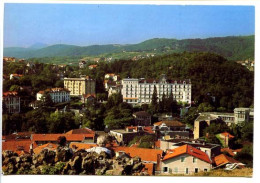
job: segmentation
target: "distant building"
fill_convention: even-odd
[[[94,69],[99,65],[90,65],[87,67],[91,70]]]
[[[235,123],[237,124],[245,122],[250,122],[248,121],[253,120],[254,116],[254,109],[252,108],[236,108],[234,109]]]
[[[87,94],[83,94],[81,100],[82,104],[83,103],[93,102],[95,100],[96,96],[95,95]]]
[[[80,60],[79,63],[79,68],[85,68],[86,66],[86,61],[84,60]]]
[[[64,87],[68,89],[70,91],[70,95],[75,96],[80,96],[80,97],[84,94],[96,95],[95,94],[95,87],[96,83],[94,79],[92,79],[87,76],[82,76],[79,78],[64,78]]]
[[[126,78],[122,80],[122,86],[123,84],[122,93],[124,102],[125,102],[136,105],[137,104],[141,105],[142,104],[147,104],[151,103],[152,99],[152,96],[154,92],[154,88],[156,87],[158,100],[159,99],[160,101],[163,95],[168,96],[172,93],[174,98],[177,102],[180,102],[191,103],[191,81],[189,80],[181,80],[183,81],[177,80],[170,80],[166,79],[165,75],[162,75],[160,79],[159,80],[153,79],[146,79],[142,78],[140,79],[130,78]]]
[[[50,95],[53,102],[54,103],[59,103],[66,102],[70,101],[70,91],[64,88],[49,88],[51,89],[47,89],[43,91],[39,91],[37,94],[37,97],[36,97],[38,101],[42,98],[44,94],[48,94]]]
[[[120,84],[116,84],[116,85],[109,87],[108,92],[108,97],[112,95],[113,94],[120,93],[122,89],[122,85]]]
[[[7,91],[9,92],[4,92],[3,95],[3,112],[6,113],[19,113],[20,111],[20,97],[19,97],[17,92],[13,91]]]
[[[10,74],[10,80],[15,79],[13,78],[18,79],[24,76],[20,74]]]
[[[105,74],[105,80],[119,81],[120,79],[119,75],[117,75],[113,73],[107,73],[109,74]]]
[[[144,127],[138,126],[128,126],[130,127],[126,127],[126,129],[122,129],[110,130],[109,134],[110,133],[116,139],[118,143],[124,145],[124,144],[128,144],[135,136],[146,135],[150,135],[155,136],[155,135],[154,131],[153,131],[151,126]]]
[[[138,111],[140,112],[136,112],[133,114],[134,120],[134,125],[139,126],[151,126],[151,116],[148,112],[144,111]]]
[[[3,57],[3,62],[15,62],[16,60],[16,58],[14,57]]]
[[[195,119],[194,124],[194,137],[195,139],[199,138],[203,136],[203,130],[213,122],[217,122],[217,123],[221,122],[225,122],[228,126],[233,125],[231,124],[239,125],[244,122],[248,122],[254,118],[254,109],[252,108],[235,108],[234,111],[234,113],[230,113],[210,112],[206,112],[200,113],[198,117]]]

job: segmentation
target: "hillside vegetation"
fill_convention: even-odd
[[[136,56],[141,53],[152,52],[157,55],[173,53],[179,53],[185,51],[189,51],[210,52],[219,54],[225,57],[229,60],[237,60],[254,59],[254,35],[250,36],[243,36],[221,37],[202,39],[186,39],[180,40],[174,39],[156,38],[145,41],[137,44],[125,45],[112,44],[108,45],[102,45],[80,46],[60,44],[50,46],[39,49],[10,47],[11,48],[4,48],[4,56],[10,56],[19,58],[48,57],[54,57],[77,56],[95,56],[99,55],[114,54],[132,52],[136,52]],[[124,58],[123,56],[120,58]]]

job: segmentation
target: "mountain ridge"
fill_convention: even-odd
[[[124,52],[154,52],[160,54],[170,52],[196,51],[205,52],[213,52],[221,55],[231,60],[247,59],[249,58],[254,59],[254,35],[250,35],[248,36],[236,36],[218,37],[214,37],[202,39],[203,38],[187,39],[182,39],[154,38],[135,44],[112,44],[98,45],[82,46],[63,44],[56,44],[41,48],[37,49],[16,47],[10,47],[4,48],[4,56],[11,56],[19,58],[33,58],[63,56],[77,56],[84,55],[93,56],[103,54],[115,53]]]

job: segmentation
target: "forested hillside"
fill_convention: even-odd
[[[243,36],[221,37],[202,39],[185,39],[181,40],[173,39],[165,39],[157,38],[148,40],[137,44],[125,45],[114,44],[106,45],[79,46],[60,44],[50,46],[39,49],[25,48],[4,48],[4,56],[7,56],[21,58],[30,58],[37,57],[35,58],[46,57],[54,57],[77,56],[100,56],[105,54],[122,53],[127,53],[136,52],[135,54],[137,55],[141,53],[151,53],[158,55],[163,55],[173,53],[179,53],[185,51],[191,51],[210,52],[219,54],[223,56],[229,60],[237,60],[254,59],[254,35],[251,36]],[[79,60],[75,60],[76,63]]]

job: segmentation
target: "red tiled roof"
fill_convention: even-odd
[[[30,141],[31,134],[33,134],[33,132],[16,132],[18,133],[7,135],[5,136],[5,140],[8,141],[24,141],[28,140]]]
[[[234,136],[227,132],[224,132],[220,134],[222,135],[229,138],[234,138]]]
[[[87,67],[94,68],[95,68],[99,65],[90,65]]]
[[[140,157],[142,161],[148,161],[157,162],[157,158],[159,154],[161,158],[162,156],[163,151],[158,149],[151,149],[141,148],[129,147],[125,147],[119,146],[117,147],[110,147],[116,152],[121,151],[126,152],[124,153],[131,155],[129,156],[133,157],[137,156]]]
[[[24,140],[26,141],[12,141],[2,142],[2,148],[3,152],[5,150],[9,150],[15,152],[19,155],[24,151],[25,153],[29,153],[30,149],[30,145],[33,144],[33,147],[37,147],[37,144],[34,143],[28,140]]]
[[[68,134],[95,134],[95,131],[92,130],[87,128],[82,128],[80,129],[74,129],[67,132],[65,133]]]
[[[184,145],[179,147],[168,151],[166,155],[164,156],[163,161],[176,157],[183,154],[188,154],[197,158],[206,162],[211,163],[212,163],[207,154],[204,152],[196,148],[189,145]]]
[[[65,136],[67,141],[82,141],[86,138],[94,138],[94,134],[33,134],[32,137],[32,141],[57,141],[57,139],[61,136]]]
[[[158,141],[155,141],[155,146],[156,148],[160,148],[160,140],[156,140]]]
[[[52,143],[48,143],[43,145],[42,145],[35,148],[33,150],[35,154],[39,154],[43,149],[56,150],[58,146],[58,145]]]
[[[99,146],[97,144],[93,144],[79,143],[73,142],[69,144],[71,145],[68,147],[72,148],[76,148],[77,150],[84,149],[88,149]]]
[[[226,155],[222,154],[219,155],[214,158],[214,163],[215,161],[216,166],[220,166],[230,163],[240,163],[240,162]]]
[[[153,175],[154,165],[153,163],[144,163],[145,166],[142,171],[145,172],[147,172],[150,176]]]
[[[221,152],[226,152],[231,156],[235,156],[236,154],[235,153],[239,152],[243,149],[238,149],[234,150],[229,148],[223,148],[222,147]]]
[[[13,76],[18,77],[22,77],[24,75],[18,74],[12,74]]]
[[[87,98],[92,97],[96,98],[96,95],[94,94],[83,94],[83,96],[82,94],[83,98]]]
[[[19,94],[15,91],[6,91],[8,92],[4,92],[3,95],[4,97],[11,96],[15,96]]]
[[[168,121],[162,121],[154,123],[154,126],[159,126],[163,124],[163,123],[167,125],[165,126],[172,126],[179,127],[183,127],[187,126],[179,121],[176,121],[170,120]]]

